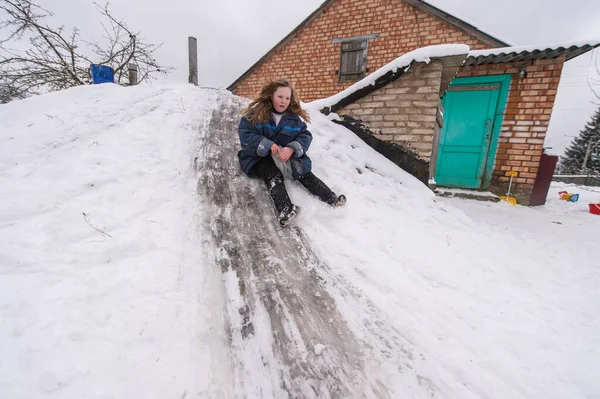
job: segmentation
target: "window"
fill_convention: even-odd
[[[332,40],[332,43],[341,43],[340,67],[339,72],[339,82],[354,82],[364,78],[367,71],[367,61],[368,43],[369,39],[373,39],[379,36],[379,34],[371,34],[362,36],[340,39],[336,39]]]
[[[339,78],[339,82],[351,82],[360,80],[365,76],[368,44],[368,41],[359,41],[342,43],[341,50],[341,56]]]

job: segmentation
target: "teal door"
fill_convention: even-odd
[[[436,166],[435,180],[438,185],[443,186],[477,189],[487,187],[490,180],[496,152],[510,81],[510,75],[492,76],[454,79],[443,99],[444,115],[444,123],[441,133]]]

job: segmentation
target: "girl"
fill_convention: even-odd
[[[258,176],[264,180],[279,214],[279,223],[283,226],[288,225],[301,209],[292,203],[285,188],[282,170],[287,171],[292,179],[298,181],[311,193],[327,204],[337,207],[345,204],[347,198],[343,195],[337,196],[331,189],[311,172],[311,160],[306,154],[313,139],[306,125],[300,118],[310,122],[309,114],[302,109],[291,83],[283,79],[275,79],[262,88],[259,96],[255,99],[242,111],[243,115],[239,125],[239,136],[242,149],[238,154],[242,170],[249,176]]]

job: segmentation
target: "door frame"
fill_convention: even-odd
[[[488,187],[490,183],[497,152],[502,125],[508,98],[511,81],[511,74],[503,74],[499,75],[492,75],[469,77],[454,78],[448,87],[467,86],[472,86],[500,84],[499,95],[492,127],[492,131],[490,140],[486,155],[486,159],[482,179],[481,188],[484,189]],[[441,144],[443,142],[442,137],[444,133],[443,127],[440,131],[440,138],[437,150],[437,154],[436,158],[439,157]],[[446,95],[443,96],[442,103],[444,109],[445,108]]]

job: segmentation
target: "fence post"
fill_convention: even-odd
[[[188,82],[193,84],[197,86],[198,84],[198,76],[197,53],[197,38],[189,36],[188,39],[188,44],[189,66],[189,77]]]
[[[138,76],[138,72],[137,65],[133,63],[129,63],[128,65],[129,85],[137,85],[138,81],[137,82]]]

